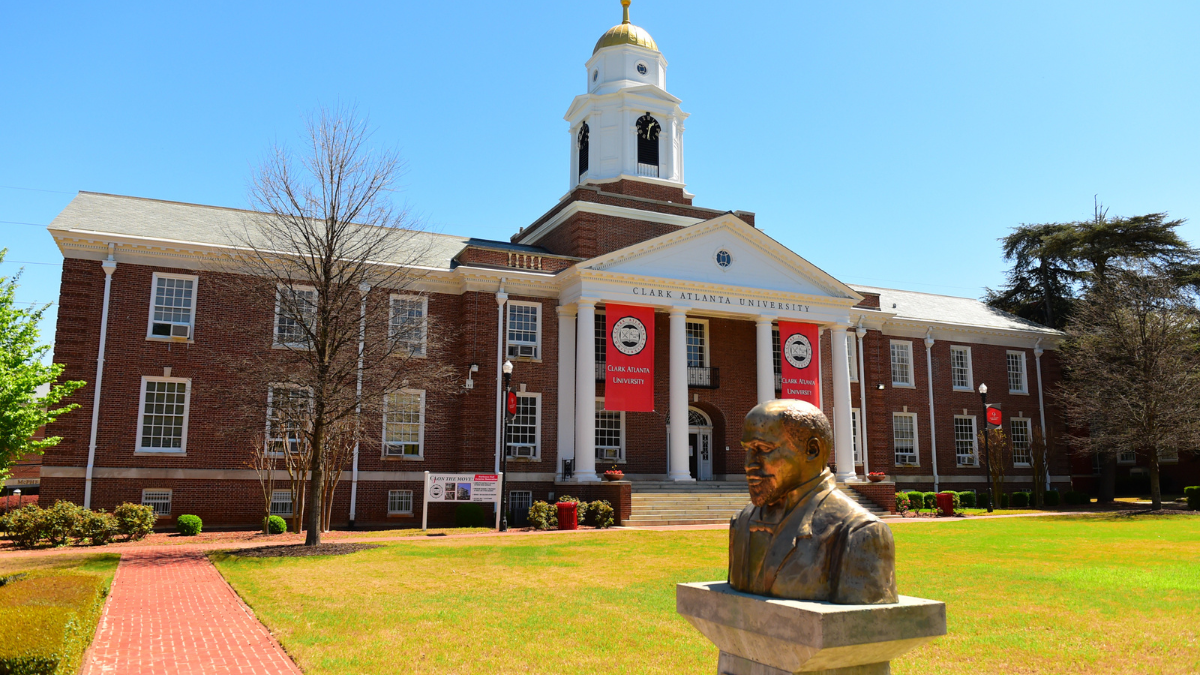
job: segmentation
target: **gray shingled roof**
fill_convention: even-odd
[[[881,311],[897,314],[897,319],[909,319],[1005,330],[1016,330],[1061,336],[1060,332],[1042,325],[993,308],[976,299],[932,294],[911,291],[847,284],[857,292],[879,293]]]
[[[77,230],[156,239],[173,242],[225,246],[235,246],[241,242],[229,235],[242,229],[246,218],[255,215],[252,211],[81,191],[47,227],[51,230]],[[428,254],[425,264],[430,267],[450,269],[452,260],[467,244],[469,238],[420,232],[415,235],[421,242],[428,245]]]

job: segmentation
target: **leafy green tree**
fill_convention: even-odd
[[[75,404],[62,404],[63,399],[86,383],[80,381],[71,381],[55,384],[65,367],[60,364],[45,365],[42,361],[50,345],[40,345],[37,324],[48,307],[20,308],[14,299],[20,272],[10,277],[0,277],[0,481],[8,477],[12,464],[25,455],[43,452],[61,441],[61,437],[31,438],[37,429],[79,406]],[[51,385],[48,393],[38,398],[37,390],[44,385]],[[0,251],[0,262],[5,257],[7,248]]]
[[[1059,329],[1065,326],[1070,313],[1070,306],[1075,296],[1075,288],[1081,277],[1079,265],[1074,253],[1077,239],[1077,231],[1074,224],[1047,223],[1030,225],[1022,224],[1001,240],[1004,260],[1013,262],[1007,274],[1007,285],[1000,291],[987,290],[985,301],[990,305],[1020,317]]]

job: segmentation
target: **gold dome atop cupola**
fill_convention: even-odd
[[[630,44],[656,51],[658,51],[655,41],[646,30],[630,23],[629,8],[631,0],[620,0],[623,7],[623,19],[622,23],[611,28],[603,34],[596,44],[593,53],[598,52],[601,48]]]

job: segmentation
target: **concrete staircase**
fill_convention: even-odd
[[[635,481],[632,485],[632,502],[631,517],[622,524],[631,527],[680,525],[726,524],[750,501],[745,481],[704,481],[688,483],[678,483],[667,481]],[[837,487],[848,497],[879,518],[888,514],[880,507],[845,484],[839,483]]]
[[[669,481],[633,481],[631,497],[632,501],[631,517],[622,524],[631,527],[681,525],[725,524],[749,502],[746,481],[702,481],[686,483],[677,483]]]

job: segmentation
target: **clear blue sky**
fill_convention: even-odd
[[[669,62],[668,87],[691,115],[685,136],[687,185],[699,206],[755,211],[762,230],[844,281],[974,297],[1004,280],[996,239],[1018,223],[1077,220],[1091,215],[1093,195],[1122,216],[1162,210],[1189,220],[1183,236],[1200,243],[1200,2],[829,3],[633,0],[632,19],[652,34]],[[585,86],[584,65],[598,36],[621,19],[618,0],[557,2],[225,3],[6,3],[0,65],[0,245],[25,264],[21,301],[56,301],[61,258],[48,233],[25,222],[45,226],[79,189],[227,206],[246,206],[246,180],[272,140],[294,141],[307,111],[323,103],[354,102],[371,117],[378,143],[398,147],[409,162],[403,197],[435,230],[502,240],[555,204],[567,189],[567,131],[561,115]],[[52,317],[42,336],[52,340]]]

